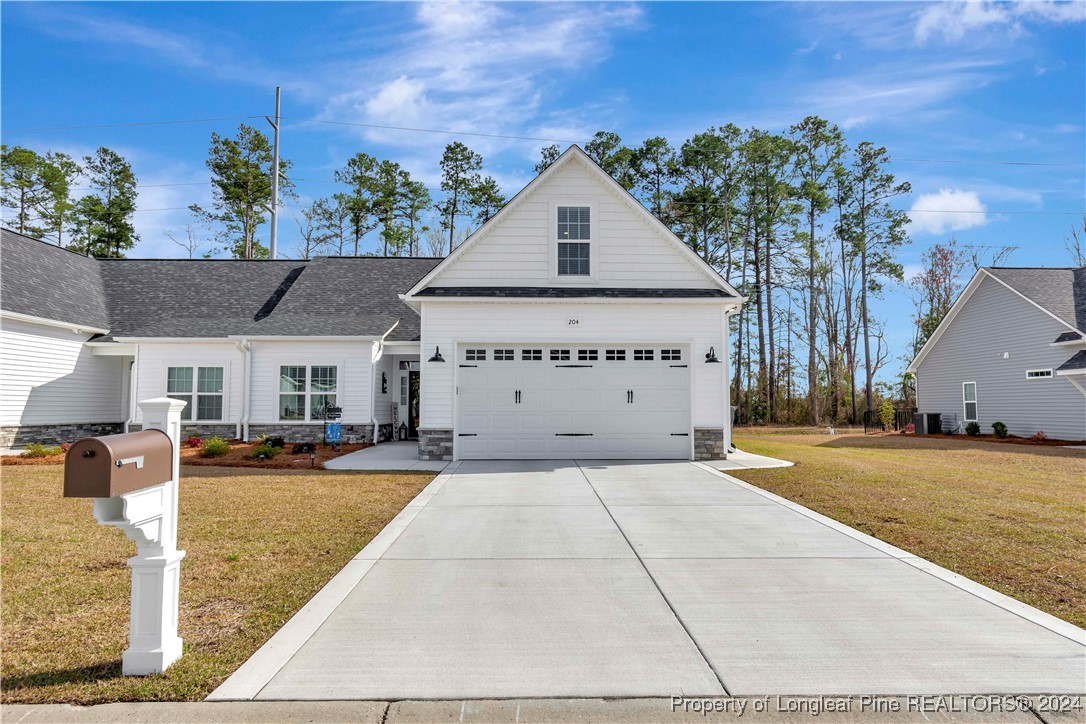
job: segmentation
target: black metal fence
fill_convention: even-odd
[[[913,417],[916,412],[916,408],[912,408],[905,410],[895,410],[892,424],[887,424],[883,421],[880,410],[865,410],[863,417],[863,421],[865,434],[872,431],[904,431],[908,425],[913,423]]]

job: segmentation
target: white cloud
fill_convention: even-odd
[[[971,0],[962,2],[940,2],[930,4],[916,14],[916,24],[914,28],[914,39],[922,45],[938,35],[948,42],[959,41],[974,32],[991,27],[1007,28],[1014,36],[1023,33],[1023,22],[1028,21],[1054,23],[1073,23],[1086,21],[1086,4],[1076,0],[1058,2],[1050,0],[1019,0],[1010,3],[981,0]]]
[[[405,34],[388,54],[344,70],[341,74],[351,85],[333,92],[320,117],[324,119],[379,125],[405,126],[543,137],[538,128],[549,123],[543,112],[544,99],[556,91],[565,74],[573,74],[608,57],[611,37],[638,24],[643,12],[635,5],[562,5],[559,12],[551,5],[518,4],[454,3],[420,3],[415,11],[416,28]],[[449,142],[449,136],[420,136],[368,128],[362,133],[367,140],[403,148],[437,148]],[[472,139],[472,147],[485,154],[519,145],[510,139]]]
[[[988,224],[987,210],[976,192],[954,189],[942,188],[937,193],[920,195],[915,201],[909,212],[911,233],[923,233],[940,234],[950,231],[959,231]]]

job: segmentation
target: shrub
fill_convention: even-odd
[[[965,431],[967,435],[974,436],[979,436],[981,431],[979,423],[975,422],[968,422],[965,427]]]
[[[248,457],[251,459],[270,459],[281,453],[283,448],[264,443],[266,444],[258,445]]]
[[[27,445],[21,456],[27,458],[40,458],[60,454],[64,450],[59,446],[46,446],[39,443],[32,443]]]
[[[1032,435],[1030,439],[1036,442],[1041,442],[1047,440],[1047,434],[1043,431],[1039,430]]]
[[[190,448],[199,448],[203,445],[203,440],[198,436],[191,436],[186,439],[185,445]]]
[[[908,423],[905,427],[905,432],[908,433],[915,433],[915,427],[914,423]]]
[[[1008,429],[1006,425],[1000,421],[997,421],[992,424],[992,428],[994,433],[996,437],[1001,438],[1006,438],[1008,435]]]
[[[226,455],[230,450],[230,446],[227,441],[217,436],[204,440],[201,446],[201,456],[211,458]]]
[[[893,403],[887,400],[880,405],[879,410],[880,419],[884,429],[893,428],[895,422],[896,412]]]

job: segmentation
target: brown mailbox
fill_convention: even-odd
[[[137,432],[82,439],[72,444],[65,456],[64,497],[108,498],[170,481],[172,477],[172,444],[168,434],[159,430],[150,429]]]

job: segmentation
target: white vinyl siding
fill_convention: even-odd
[[[1086,440],[1086,399],[1069,381],[1058,376],[1045,380],[1026,380],[1024,370],[1057,368],[1075,353],[1075,348],[1049,346],[1067,328],[995,280],[985,277],[917,368],[918,410],[923,413],[937,412],[964,425],[963,381],[977,382],[977,417],[983,433],[991,433],[991,422],[1002,421],[1013,435],[1028,437],[1041,430],[1053,439]]]
[[[130,358],[114,356],[96,356],[84,344],[92,335],[28,322],[4,319],[0,328],[0,424],[15,425],[122,422],[126,417],[123,386],[126,366]]]
[[[637,204],[604,185],[577,159],[556,172],[513,210],[452,265],[431,282],[430,286],[532,286],[597,284],[602,287],[713,288],[713,282],[631,206]],[[559,206],[583,206],[592,208],[591,277],[556,276],[557,210]]]
[[[341,407],[345,435],[352,434],[351,426],[369,424],[371,420],[370,396],[374,383],[375,367],[371,361],[374,355],[374,343],[367,341],[316,341],[287,340],[279,341],[258,340],[252,342],[252,369],[250,415],[250,423],[256,425],[288,423],[280,418],[280,398],[282,384],[281,373],[284,366],[304,367],[306,371],[306,391],[299,394],[308,396],[304,407],[305,417],[291,421],[295,424],[323,424],[322,419],[312,420],[311,402],[314,396],[322,394],[322,390],[312,390],[312,367],[336,367],[335,405]]]
[[[603,358],[621,349],[630,363],[634,363],[634,349],[677,349],[679,344],[690,350],[690,360],[671,364],[690,364],[693,427],[719,428],[727,424],[729,364],[706,364],[700,361],[711,346],[728,353],[722,305],[701,303],[677,304],[534,304],[430,303],[424,305],[422,338],[423,360],[439,345],[447,362],[437,363],[424,361],[421,375],[422,395],[421,428],[454,428],[454,405],[457,364],[457,345],[464,349],[489,343],[526,350],[518,353],[517,358],[575,363],[578,348],[603,350]],[[578,319],[578,325],[570,326],[569,319]]]
[[[241,354],[234,343],[143,343],[139,345],[138,366],[136,373],[136,401],[166,396],[185,399],[188,404],[183,412],[185,423],[236,423],[240,420],[243,396]],[[191,379],[182,389],[170,381],[170,368],[190,370],[185,376],[186,381],[191,374]],[[203,413],[209,415],[219,411],[220,416],[213,419],[207,417],[200,419],[199,399],[201,391],[201,367],[205,370],[202,379],[203,392],[206,398],[203,404]],[[141,412],[137,409],[135,423],[142,424]],[[216,372],[207,371],[221,368],[221,380]],[[197,400],[188,399],[196,394]]]

